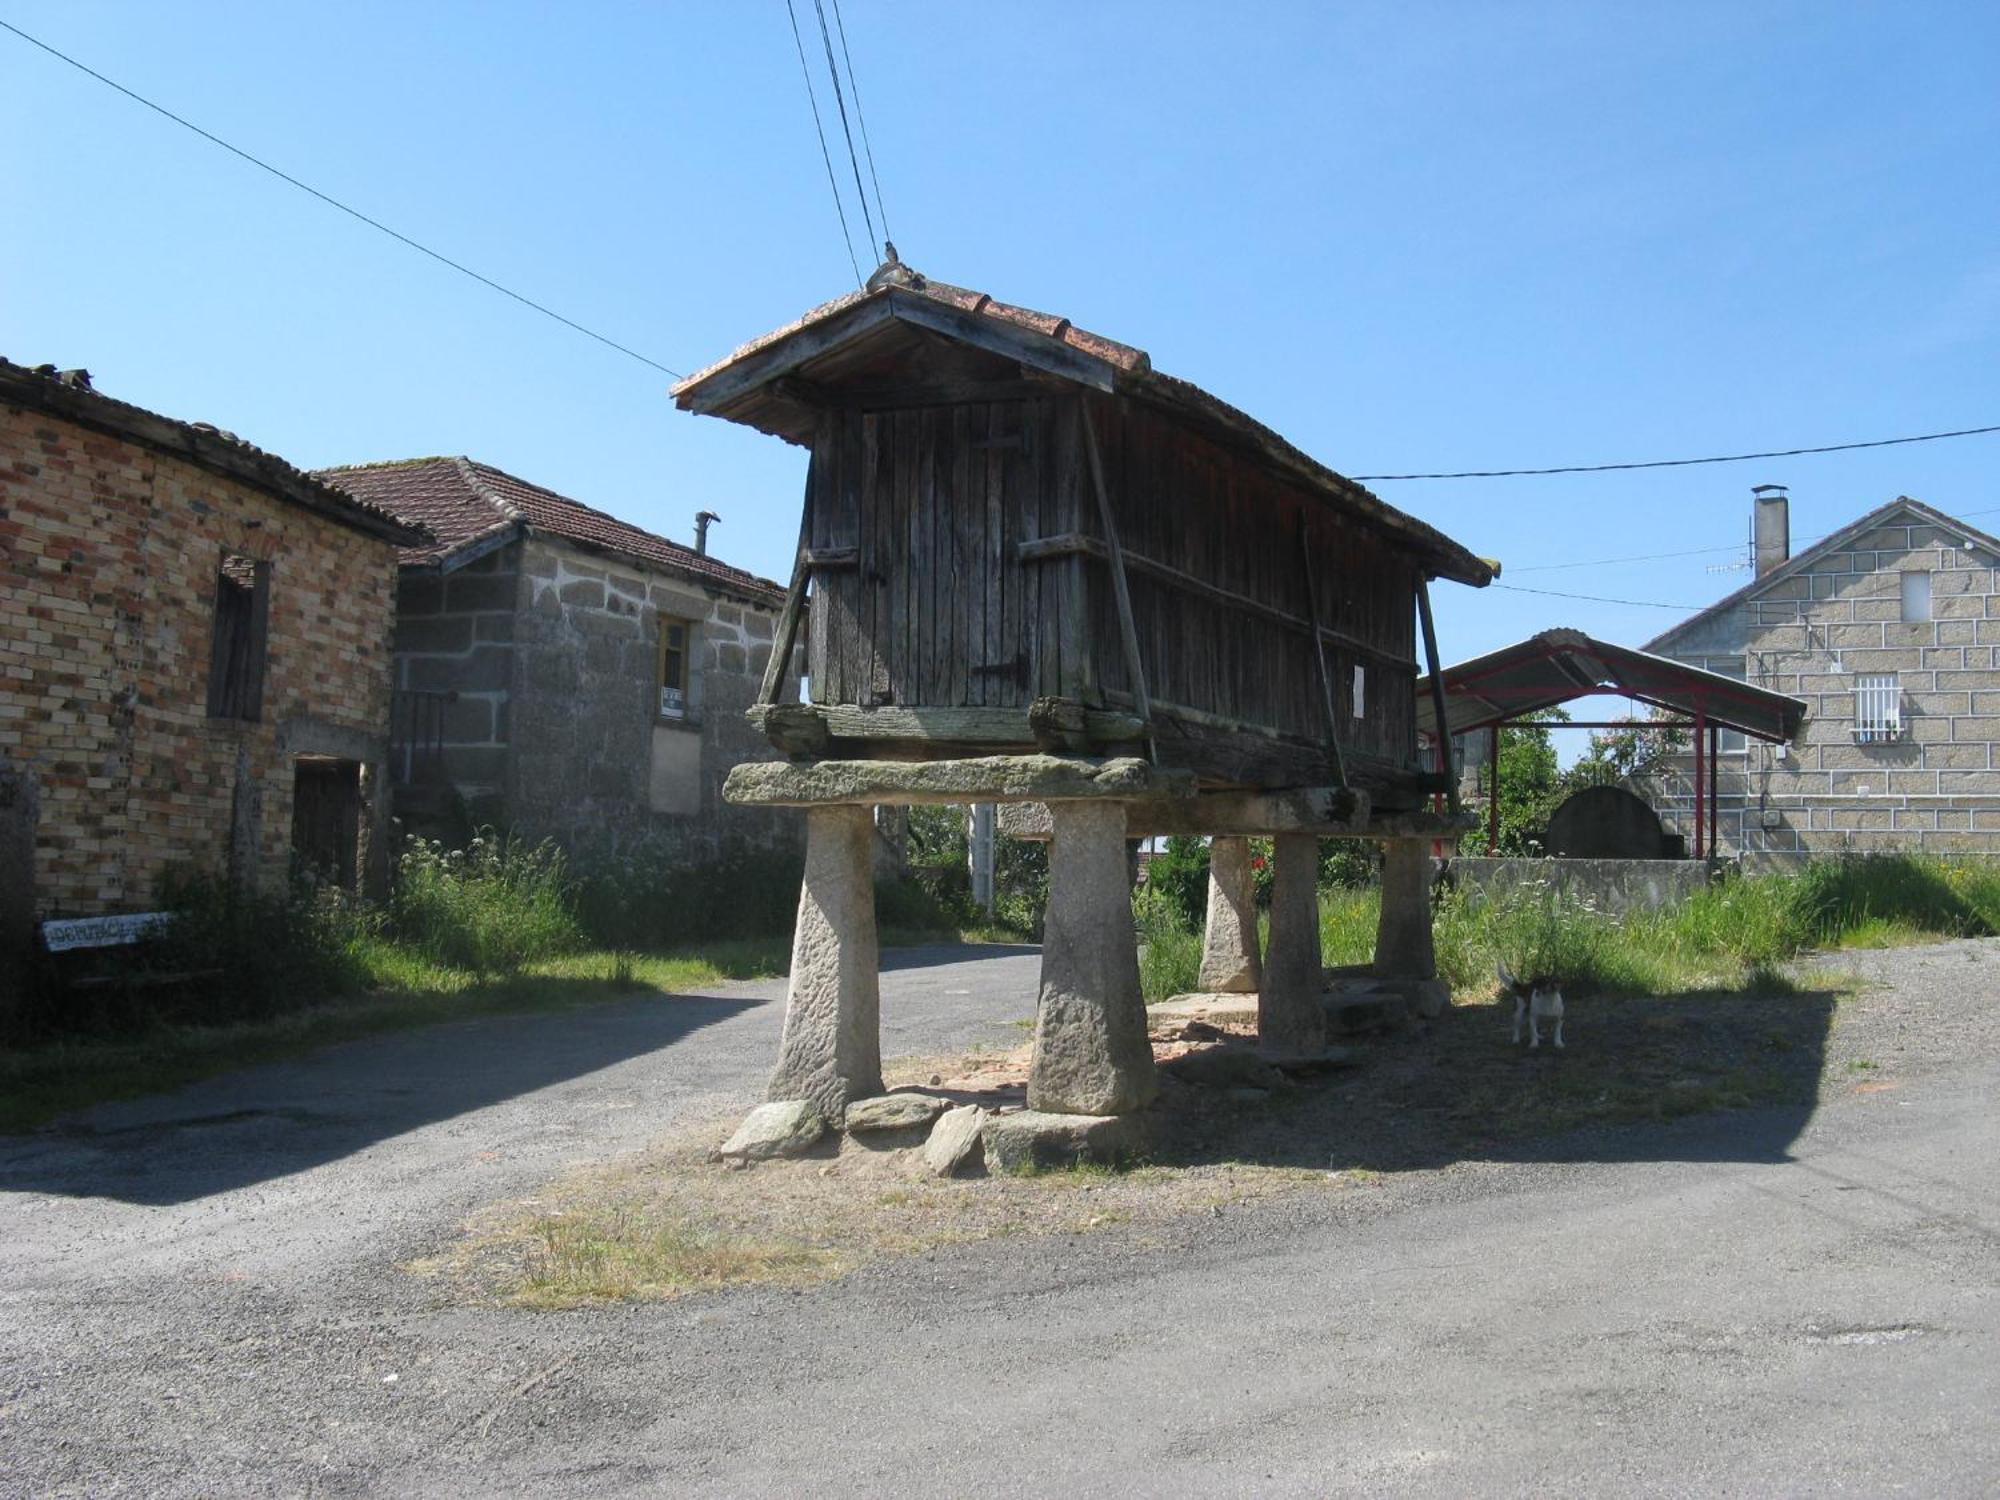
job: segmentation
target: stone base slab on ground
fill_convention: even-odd
[[[1062,1168],[1086,1161],[1109,1165],[1142,1150],[1149,1137],[1148,1121],[1141,1115],[1087,1116],[1025,1110],[992,1115],[982,1124],[981,1135],[988,1170],[998,1173],[1020,1173],[1042,1168]]]

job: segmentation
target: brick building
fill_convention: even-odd
[[[265,885],[282,881],[295,854],[349,883],[382,855],[396,545],[422,536],[380,507],[335,488],[215,428],[163,417],[94,392],[85,373],[29,370],[0,360],[0,907],[1,943],[21,943],[34,918],[140,911],[155,904],[162,875],[175,866]]]
[[[1810,705],[1802,733],[1789,748],[1725,741],[1719,764],[1719,839],[1722,852],[1776,857],[1892,849],[2000,854],[2000,541],[1918,501],[1901,496],[1795,554],[1790,550],[1788,504],[1782,486],[1761,486],[1755,502],[1756,578],[1747,586],[1647,643],[1644,649],[1803,699]],[[1678,763],[1644,789],[1670,824],[1685,827],[1694,802],[1688,764]]]
[[[730,808],[718,794],[731,765],[773,753],[744,717],[770,658],[783,589],[747,572],[482,463],[447,457],[339,468],[321,476],[365,501],[423,522],[436,541],[403,549],[397,598],[395,752],[398,800],[413,828],[446,831],[491,824],[571,843],[622,844],[639,835],[672,838],[696,852],[793,838],[789,821],[766,812]]]

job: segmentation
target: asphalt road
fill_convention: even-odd
[[[399,1264],[443,1242],[466,1211],[583,1161],[634,1148],[674,1121],[730,1112],[752,1097],[775,1051],[779,989],[760,985],[555,1017],[494,1020],[367,1042],[84,1117],[60,1133],[0,1142],[0,1492],[32,1494],[872,1494],[915,1486],[934,1493],[1993,1494],[2000,1471],[2000,1143],[1995,946],[1956,945],[1876,965],[1900,989],[1879,1034],[1894,1076],[1822,1108],[1779,1160],[1738,1160],[1771,1121],[1742,1113],[1551,1144],[1545,1161],[1463,1164],[1333,1193],[1307,1192],[1154,1231],[997,1242],[893,1264],[805,1293],[751,1292],[565,1315],[445,1307]],[[1033,955],[904,954],[884,982],[886,1050],[904,1053],[1016,1040],[1033,991]]]

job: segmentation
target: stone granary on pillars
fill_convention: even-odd
[[[1144,351],[887,263],[858,292],[822,306],[675,387],[681,408],[746,424],[811,450],[804,513],[780,642],[809,617],[808,703],[778,705],[769,679],[753,715],[791,761],[741,767],[728,778],[733,801],[806,808],[809,845],[776,1098],[809,1098],[837,1122],[848,1101],[879,1090],[875,928],[866,861],[872,807],[920,802],[1038,804],[1046,809],[1052,874],[1028,1104],[1046,1112],[1105,1115],[1140,1109],[1155,1093],[1130,910],[1126,840],[1175,830],[1221,839],[1218,929],[1254,935],[1240,838],[1275,835],[1278,885],[1258,1016],[1266,1048],[1307,1053],[1323,1045],[1315,885],[1320,836],[1383,838],[1392,849],[1382,960],[1430,969],[1426,841],[1456,826],[1455,815],[1430,810],[1446,783],[1420,763],[1415,728],[1418,626],[1429,650],[1428,580],[1485,585],[1498,568],[1321,465],[1264,426],[1193,385],[1155,371]]]
[[[385,788],[396,548],[424,538],[389,510],[350,495],[215,427],[158,415],[95,391],[86,372],[26,369],[0,360],[0,789],[0,992],[11,987],[9,956],[33,920],[140,913],[160,902],[162,876],[177,869],[280,890],[296,862],[347,886],[383,869],[389,808]]]

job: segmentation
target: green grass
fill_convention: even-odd
[[[1776,995],[1788,986],[1777,966],[1811,949],[1876,948],[2000,933],[2000,870],[1983,863],[1912,856],[1869,856],[1813,863],[1797,874],[1725,878],[1666,911],[1616,916],[1534,888],[1490,900],[1475,893],[1449,893],[1436,910],[1434,929],[1439,972],[1457,992],[1490,994],[1499,962],[1523,978],[1546,974],[1577,992],[1668,995],[1724,988]],[[1195,988],[1201,941],[1172,904],[1142,894],[1135,908],[1148,950],[1140,968],[1144,993],[1151,1002]],[[1329,888],[1320,895],[1321,958],[1329,965],[1363,964],[1373,956],[1380,890]]]

